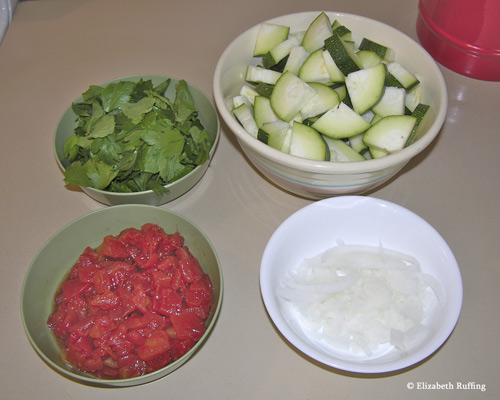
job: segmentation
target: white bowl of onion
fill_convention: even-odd
[[[453,331],[458,320],[462,304],[463,290],[460,271],[453,253],[443,238],[430,224],[414,213],[396,204],[371,197],[359,196],[344,196],[315,202],[294,213],[279,226],[270,239],[263,254],[260,273],[261,293],[268,313],[277,328],[287,341],[307,356],[332,368],[359,373],[381,373],[395,371],[410,367],[427,358],[443,345]]]

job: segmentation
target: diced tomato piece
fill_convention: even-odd
[[[164,288],[169,288],[171,287],[172,277],[167,275],[164,273],[158,270],[154,269],[155,270],[150,270],[149,273],[151,275],[156,292],[157,291],[159,291]]]
[[[151,313],[152,317],[151,320],[147,326],[147,328],[148,328],[152,330],[163,330],[167,327],[170,322],[169,323],[169,318],[158,313]]]
[[[146,372],[146,363],[138,358],[136,354],[131,354],[124,357],[119,360],[119,377],[122,379],[130,378],[144,375]]]
[[[116,261],[109,265],[107,269],[111,279],[112,285],[115,288],[124,286],[126,281],[128,277],[131,273],[135,272],[135,266],[125,261]]]
[[[143,288],[146,294],[148,295],[152,293],[153,285],[152,277],[149,273],[152,270],[148,270],[147,273],[140,272],[133,273],[131,276],[132,287],[136,284],[140,284]]]
[[[165,256],[157,265],[157,269],[161,271],[171,271],[177,268],[178,266],[178,259],[176,256],[170,255],[172,256]]]
[[[109,235],[104,238],[102,244],[99,249],[101,254],[106,257],[114,259],[125,259],[130,257],[129,253],[125,245],[117,238],[113,236]]]
[[[50,329],[56,330],[57,329],[59,325],[61,325],[66,317],[67,311],[67,302],[64,302],[59,304],[54,313],[49,316],[47,323]],[[76,312],[75,314],[75,320],[77,319]]]
[[[103,317],[96,318],[94,323],[88,332],[89,337],[95,339],[100,338],[107,332],[113,330],[116,326],[115,322],[107,316],[101,316]]]
[[[63,338],[67,336],[69,332],[69,328],[78,321],[78,315],[76,310],[70,309],[65,308],[61,313],[54,316],[53,320],[49,320],[49,326],[53,327],[55,334],[59,337]]]
[[[97,253],[91,247],[87,247],[79,257],[73,269],[71,270],[70,279],[74,279],[78,278],[79,269],[83,269],[91,267],[99,267],[99,263],[100,261]]]
[[[132,258],[135,263],[137,259],[138,258],[142,257],[142,253],[140,248],[140,244],[138,245],[128,245],[127,248],[129,252],[130,257]]]
[[[94,275],[92,280],[94,285],[94,289],[95,289],[97,293],[102,294],[107,291],[111,290],[112,286],[112,283],[111,278],[107,270],[103,269],[99,269],[101,270],[96,271]]]
[[[137,266],[143,269],[151,268],[154,267],[159,260],[158,247],[161,242],[161,234],[162,230],[159,226],[151,224],[146,224],[142,227],[141,232],[142,236],[138,244],[130,252],[130,254],[133,258]]]
[[[99,307],[105,310],[111,310],[116,308],[120,303],[120,298],[116,294],[111,291],[107,291],[102,294],[98,294],[89,301],[92,306]]]
[[[93,249],[89,247],[86,247],[83,252],[80,256],[77,261],[76,266],[91,266],[98,265],[99,263],[99,257],[97,252]]]
[[[182,273],[180,268],[176,268],[173,272],[171,284],[172,289],[173,289],[181,293],[185,293],[188,289],[185,283],[182,278]]]
[[[79,339],[80,337],[87,336],[95,321],[93,318],[87,318],[77,322],[74,324],[69,328],[70,338],[71,341],[75,341]]]
[[[83,293],[87,291],[91,287],[91,283],[87,282],[81,282],[77,279],[71,279],[63,282],[62,286],[62,290],[63,294],[66,299],[70,299]]]
[[[164,367],[170,363],[171,362],[171,358],[170,351],[167,351],[163,353],[154,358],[150,361],[146,362],[146,372],[149,373],[155,371]]]
[[[183,303],[182,296],[174,290],[168,288],[166,289],[162,289],[158,295],[153,299],[152,306],[154,311],[166,316],[169,316],[180,312],[183,307]]]
[[[169,253],[174,251],[184,245],[184,239],[180,234],[179,232],[175,232],[175,233],[167,235],[167,240],[163,240],[163,248],[165,253]]]
[[[171,353],[173,360],[177,360],[185,354],[195,345],[196,341],[192,339],[187,339],[183,340],[172,340],[171,343]]]
[[[179,260],[183,260],[190,259],[191,257],[191,255],[187,246],[183,246],[176,249],[175,254],[179,259]]]
[[[212,304],[208,303],[203,305],[194,307],[190,307],[186,308],[186,311],[190,311],[197,315],[197,316],[203,320],[206,320],[209,316]]]
[[[145,344],[146,340],[146,336],[144,335],[143,331],[136,329],[132,330],[128,330],[126,333],[126,338],[132,343],[137,346],[139,346]]]
[[[117,356],[113,349],[112,350],[112,345],[109,341],[110,337],[112,336],[111,331],[107,331],[99,338],[94,338],[93,343],[95,348],[95,352],[104,358],[108,356],[115,360]]]
[[[109,329],[105,327],[105,326],[97,324],[96,324],[89,330],[88,334],[90,338],[91,337],[93,339],[101,338],[106,332]]]
[[[143,234],[141,230],[134,228],[128,228],[124,230],[119,234],[117,239],[124,245],[128,247],[128,245],[139,246],[142,239]]]
[[[143,228],[143,239],[141,243],[141,249],[143,253],[150,255],[154,253],[157,253],[158,247],[161,242],[161,234],[153,230],[146,230],[145,232]]]
[[[129,354],[118,358],[117,361],[118,368],[120,368],[128,366],[137,362],[138,358],[136,354]]]
[[[201,280],[203,273],[196,259],[193,258],[189,259],[181,259],[179,262],[179,266],[181,270],[182,274],[182,278],[185,283],[188,284]]]
[[[185,295],[186,304],[190,307],[194,307],[201,306],[205,304],[210,303],[212,299],[212,291],[206,286],[204,281],[200,280],[192,283],[189,287]]]
[[[197,259],[193,257],[186,245],[176,250],[176,254],[179,259],[179,264],[184,282],[188,284],[199,280],[203,277],[204,273]]]
[[[185,259],[190,259],[194,258],[189,249],[187,246],[182,246],[175,250],[176,257],[177,256],[180,260]]]
[[[110,346],[114,353],[119,357],[123,357],[134,352],[135,345],[128,340],[125,335],[128,329],[123,323],[117,327],[109,336],[107,342]]]
[[[144,315],[137,314],[133,314],[127,319],[124,322],[128,329],[135,329],[144,328],[150,324],[153,319],[153,315],[151,312],[147,311]]]
[[[185,339],[189,339],[198,340],[202,337],[206,329],[205,326],[204,321],[200,318],[194,313],[189,311],[184,311],[180,313],[172,316],[171,315],[170,319],[175,329],[177,334],[177,338],[181,340]]]
[[[108,316],[114,321],[118,324],[122,323],[123,319],[127,317],[130,313],[130,309],[127,303],[127,307],[122,307],[121,303],[120,305],[119,305],[115,308],[110,310],[106,310]]]
[[[125,288],[117,288],[115,291],[116,295],[120,298],[121,312],[121,316],[124,318],[134,312],[137,308],[134,300],[132,291]]]
[[[82,282],[93,282],[93,277],[95,273],[101,270],[101,266],[95,265],[97,266],[89,266],[76,268],[78,279]]]
[[[130,262],[121,260],[117,260],[112,262],[107,266],[107,270],[110,275],[112,275],[118,271],[122,271],[126,273],[131,273],[135,272],[135,268],[133,264]]]
[[[102,358],[98,357],[94,355],[89,358],[86,359],[82,364],[80,368],[85,371],[95,372],[103,368],[104,364]]]
[[[135,259],[136,264],[141,268],[144,269],[155,267],[157,263],[159,260],[159,255],[155,252],[151,252],[153,253],[142,253],[142,256]]]
[[[82,319],[87,317],[88,304],[83,294],[81,294],[70,298],[67,304],[68,313],[70,309],[71,310],[75,312],[77,317],[77,319]]]
[[[75,348],[82,353],[83,353],[88,357],[92,356],[93,346],[91,340],[87,337],[80,337],[75,343]]]
[[[172,339],[177,339],[177,334],[174,327],[170,323],[165,329],[171,340]]]
[[[79,340],[67,342],[67,353],[68,361],[80,367],[84,361],[88,358],[92,356],[93,350],[93,346],[91,340],[87,337],[81,337],[77,339]]]
[[[134,283],[132,291],[132,300],[135,307],[138,311],[142,313],[146,313],[147,311],[148,297],[141,283]]]
[[[164,234],[164,230],[159,225],[152,223],[146,223],[141,227],[141,231],[144,233],[148,233],[153,234],[160,236]]]
[[[162,330],[158,330],[153,332],[150,337],[147,338],[145,344],[138,347],[137,352],[138,357],[142,360],[147,362],[152,360],[163,353],[171,349],[170,341],[169,337],[166,332]]]

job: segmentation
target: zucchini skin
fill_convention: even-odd
[[[331,55],[338,67],[344,75],[348,75],[352,72],[357,71],[361,69],[361,62],[348,46],[343,39],[336,35],[333,35],[325,40],[325,48],[329,51]]]
[[[289,154],[293,128],[297,131],[293,143],[309,138],[306,142],[315,142],[312,137],[321,137],[323,142],[330,142],[336,150],[330,149],[325,157],[337,162],[343,157],[350,161],[383,157],[411,145],[420,137],[418,128],[430,106],[420,103],[422,88],[418,77],[394,59],[394,50],[364,37],[358,47],[351,37],[351,31],[338,20],[328,26],[328,18],[324,12],[311,22],[307,30],[292,32],[261,54],[261,64],[247,68],[247,81],[253,92],[245,91],[239,99],[234,98],[234,110],[242,100],[250,106],[251,112],[241,109],[236,112],[247,130],[256,138],[269,146]],[[396,117],[407,117],[405,128],[393,127],[398,125],[396,118],[391,125],[386,119]],[[324,159],[315,151],[312,159]],[[298,154],[296,145],[292,151],[293,155],[307,156]],[[383,125],[390,131],[386,136],[382,130]],[[331,91],[335,92],[335,102],[331,98]],[[356,153],[347,152],[345,145]],[[266,101],[262,101],[256,96],[265,97]],[[377,69],[377,75],[369,72]],[[313,129],[317,135],[309,134]],[[317,32],[317,36],[310,33]]]

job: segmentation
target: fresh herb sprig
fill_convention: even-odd
[[[164,95],[172,81],[167,79],[155,87],[151,80],[140,80],[136,82],[124,80],[102,86],[91,85],[82,96],[82,101],[72,103],[72,109],[76,116],[77,124],[73,135],[68,138],[64,146],[64,156],[70,163],[66,169],[64,180],[66,184],[124,193],[151,190],[158,194],[168,192],[166,185],[184,176],[208,160],[213,141],[199,119],[198,112],[187,84],[184,80],[179,80],[176,86],[175,97],[172,101]]]

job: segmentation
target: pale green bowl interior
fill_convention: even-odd
[[[220,124],[214,104],[200,89],[188,83],[189,88],[198,111],[198,117],[212,139],[213,145],[210,151],[210,159],[183,177],[167,185],[168,193],[158,195],[150,190],[141,192],[129,193],[118,193],[89,188],[81,188],[85,193],[96,200],[106,205],[131,204],[161,205],[171,201],[181,196],[195,186],[205,173],[214,154],[220,137]],[[64,143],[74,132],[76,125],[76,116],[70,106],[66,110],[59,121],[54,138],[54,150],[57,162],[63,171],[70,164],[64,157]],[[102,84],[102,87],[109,83],[126,80],[134,81],[150,79],[155,86],[170,77],[155,75],[135,75],[115,79]],[[171,82],[166,92],[166,96],[171,99],[175,99],[175,88],[179,79],[171,78]],[[79,96],[74,102],[81,101],[83,97]]]
[[[48,364],[61,373],[74,379],[96,384],[115,386],[130,386],[149,382],[166,375],[179,367],[195,353],[212,331],[221,308],[223,288],[222,272],[217,254],[207,237],[194,224],[178,214],[156,207],[145,205],[121,205],[105,208],[88,214],[70,223],[48,240],[35,257],[26,275],[22,290],[21,301],[21,312],[26,333],[33,347]],[[60,350],[46,322],[52,310],[54,296],[61,283],[69,272],[79,256],[87,246],[98,247],[105,235],[116,235],[126,228],[133,227],[139,228],[146,222],[157,223],[168,233],[179,231],[185,239],[185,243],[210,277],[213,285],[214,296],[211,314],[207,323],[207,331],[199,342],[183,357],[162,369],[141,377],[118,380],[101,380],[80,372],[68,369],[59,356]]]

